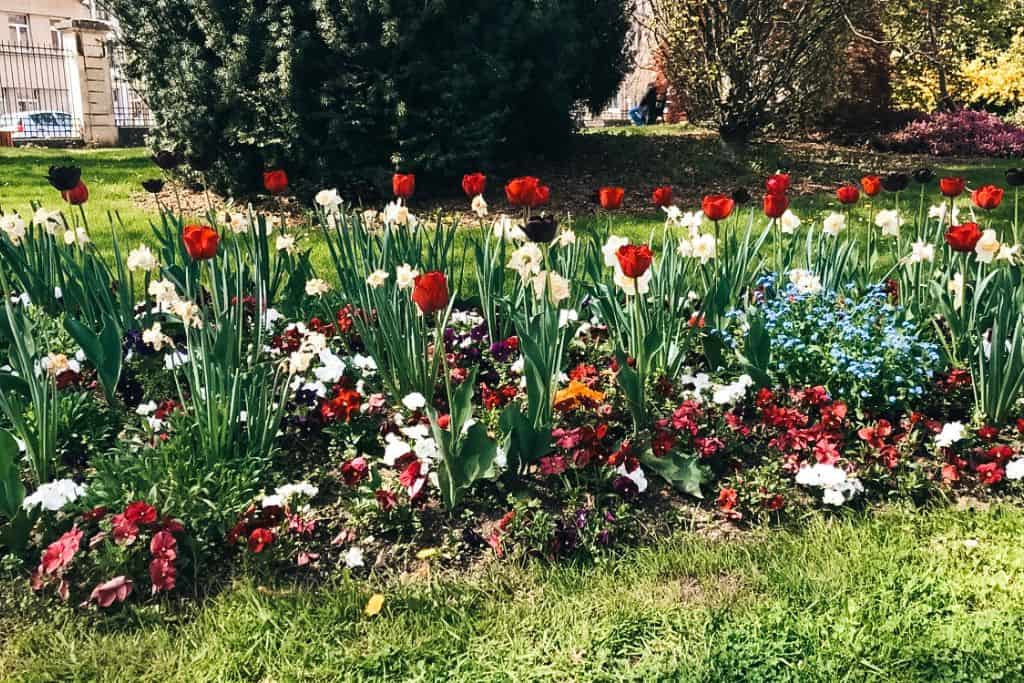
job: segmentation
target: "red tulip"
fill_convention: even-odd
[[[462,188],[467,197],[471,198],[484,193],[486,186],[486,177],[483,173],[477,172],[476,173],[464,175],[462,182]]]
[[[945,197],[954,198],[962,194],[965,188],[965,180],[961,177],[945,177],[940,179],[939,186],[941,192]]]
[[[448,306],[449,298],[449,293],[446,279],[444,274],[438,271],[431,271],[415,277],[413,291],[411,296],[424,315],[444,310]]]
[[[188,225],[183,228],[182,237],[186,250],[190,257],[195,260],[203,260],[211,258],[216,255],[219,239],[218,233],[209,226],[201,225]]]
[[[988,184],[980,187],[972,192],[972,201],[976,207],[987,210],[991,210],[997,208],[1002,202],[1004,195],[1004,190],[994,185]]]
[[[783,194],[778,194],[766,193],[763,199],[763,208],[764,212],[769,218],[776,219],[780,218],[788,208],[789,202],[788,198]]]
[[[599,189],[598,196],[601,207],[607,210],[614,210],[621,207],[624,196],[624,190],[620,187],[603,187]]]
[[[706,195],[702,201],[702,211],[707,218],[713,221],[718,221],[726,219],[733,211],[735,204],[734,200],[730,197],[725,195]]]
[[[80,180],[74,188],[61,192],[61,197],[70,204],[77,206],[85,203],[89,197],[89,192],[85,183]]]
[[[971,222],[960,225],[951,226],[945,233],[945,240],[952,249],[959,252],[967,253],[973,251],[981,237],[982,233],[977,223]]]
[[[768,194],[785,194],[790,187],[790,174],[778,173],[767,178],[765,182],[765,187]]]
[[[550,190],[547,186],[541,185],[538,178],[530,176],[524,176],[510,180],[505,187],[506,197],[511,205],[533,208],[547,202],[550,195]]]
[[[616,255],[622,273],[628,277],[636,279],[642,277],[647,271],[651,264],[653,255],[651,249],[646,245],[631,245],[627,244],[619,248]]]
[[[392,180],[392,185],[393,193],[397,198],[408,199],[413,195],[415,190],[415,174],[406,174],[394,173]]]
[[[274,169],[263,172],[263,184],[267,192],[275,195],[284,193],[288,188],[288,178],[286,172],[280,169]]]
[[[669,186],[662,186],[655,189],[652,194],[652,203],[657,207],[666,207],[671,205],[673,201],[673,189]]]
[[[882,190],[882,186],[880,177],[876,175],[869,175],[863,177],[860,182],[862,188],[865,194],[869,197],[873,197],[879,194]]]
[[[836,195],[839,202],[844,205],[851,205],[856,203],[859,199],[860,193],[857,187],[852,184],[847,184],[837,188]]]

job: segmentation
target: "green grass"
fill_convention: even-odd
[[[245,580],[171,624],[163,623],[154,608],[132,610],[117,620],[93,624],[61,612],[32,622],[5,611],[2,624],[8,637],[0,653],[0,677],[26,681],[359,681],[944,681],[1021,680],[1024,674],[1024,550],[1018,542],[1024,530],[1024,511],[1000,506],[988,511],[918,511],[901,509],[830,519],[812,517],[802,532],[764,529],[736,538],[716,539],[684,533],[656,548],[630,550],[616,560],[588,567],[490,566],[458,580],[348,583],[318,590],[281,586],[266,591]],[[387,595],[383,613],[371,619],[361,612],[374,589]]]

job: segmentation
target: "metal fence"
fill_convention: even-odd
[[[112,44],[109,51],[111,59],[110,64],[113,101],[113,112],[116,125],[120,128],[137,128],[148,129],[152,124],[152,117],[151,112],[140,92],[136,89],[136,85],[127,77],[124,71],[124,65],[127,59],[124,49]]]
[[[0,132],[8,132],[14,142],[41,141],[60,141],[81,138],[82,122],[76,118],[69,70],[76,68],[75,55],[70,51],[51,46],[7,43],[0,42]]]

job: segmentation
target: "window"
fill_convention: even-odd
[[[8,18],[10,37],[10,41],[16,45],[28,46],[30,44],[28,15],[18,15],[10,14]]]
[[[61,21],[61,20],[50,19],[50,34],[52,47],[59,49],[63,47],[61,31],[57,28]]]

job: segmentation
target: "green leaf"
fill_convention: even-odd
[[[684,455],[672,452],[662,457],[656,456],[648,449],[640,457],[640,461],[644,466],[658,474],[676,489],[697,498],[702,498],[701,485],[708,479],[706,468],[700,465],[697,457],[692,455]]]
[[[26,399],[30,399],[31,395],[29,384],[19,377],[9,373],[0,373],[0,391],[7,393],[14,393],[19,395]]]
[[[0,514],[12,520],[18,515],[25,496],[25,489],[20,478],[20,469],[18,463],[20,456],[16,439],[8,432],[0,430]]]
[[[64,327],[82,349],[89,362],[94,366],[108,402],[112,404],[115,400],[115,391],[120,378],[122,363],[121,332],[116,320],[109,314],[104,314],[102,331],[99,335],[77,319],[65,318]]]
[[[529,465],[551,451],[551,430],[550,426],[535,428],[528,418],[524,415],[518,403],[512,403],[507,406],[502,413],[499,422],[499,428],[505,436],[506,460],[510,469],[522,473]]]

